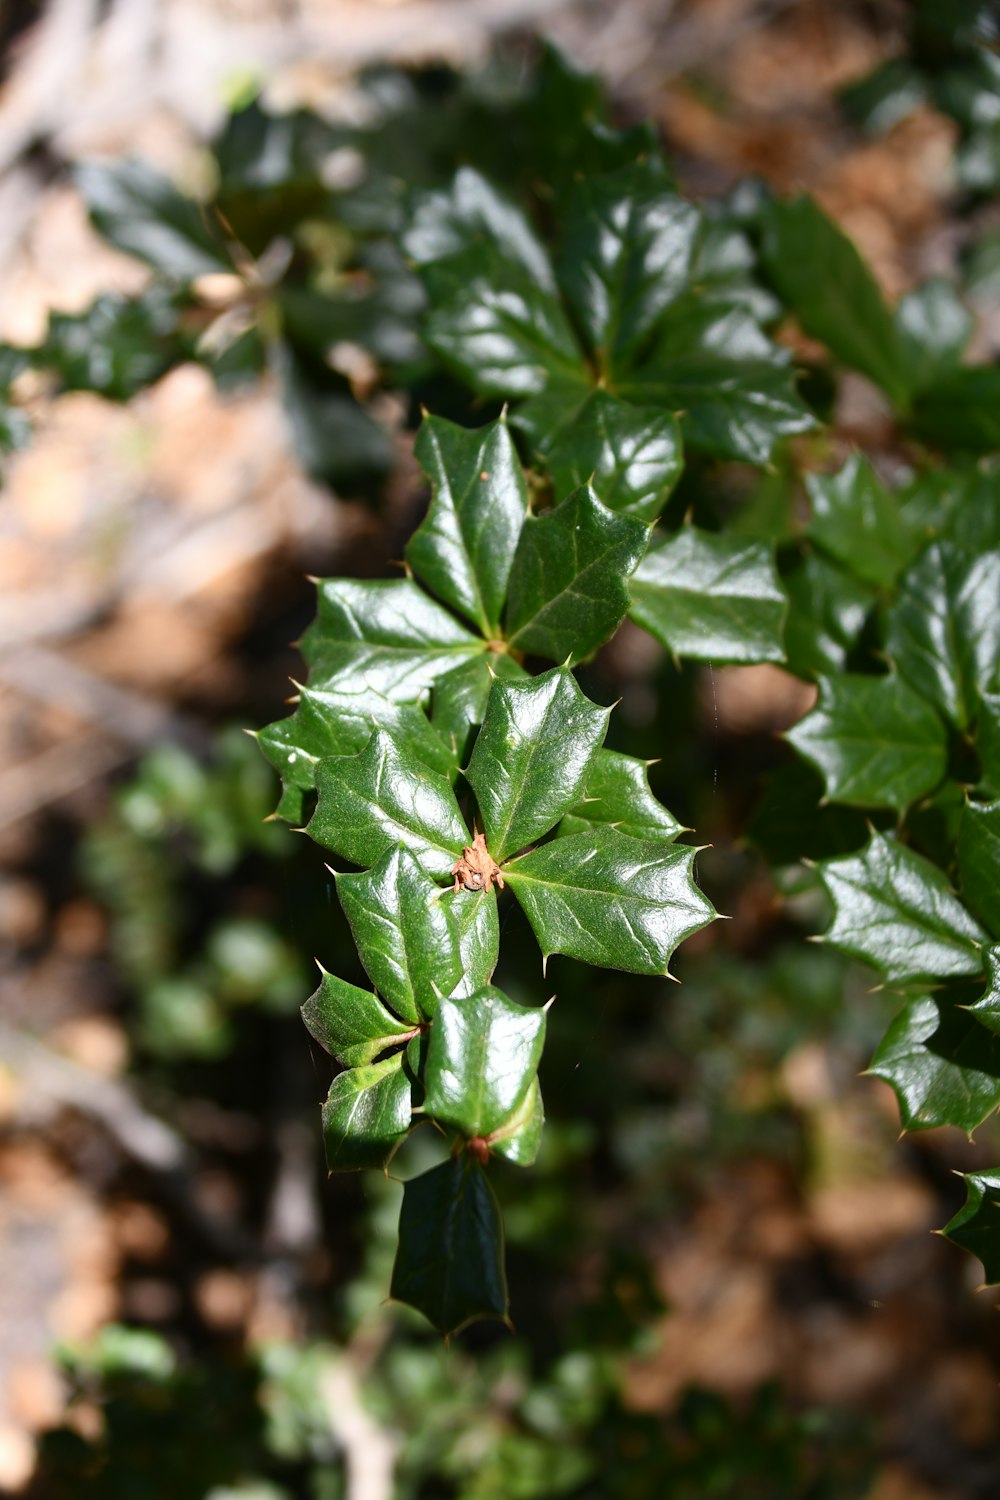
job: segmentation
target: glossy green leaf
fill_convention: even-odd
[[[962,450],[975,454],[987,454],[1000,450],[1000,366],[966,366],[936,381],[921,392],[914,406],[913,428],[925,442],[945,449]]]
[[[649,531],[642,521],[610,511],[588,487],[575,492],[555,508],[525,522],[515,556],[505,626],[512,648],[560,662],[583,660],[615,632],[630,607],[627,580],[645,551]]]
[[[915,391],[926,389],[938,379],[946,377],[957,368],[974,329],[973,317],[951,284],[943,278],[935,276],[901,299],[896,309],[895,318],[900,346],[909,366],[911,385]]]
[[[436,678],[482,651],[483,643],[411,580],[361,581],[350,579],[318,580],[318,616],[302,638],[301,649],[312,670],[311,687],[342,692],[377,692],[398,701],[412,701],[432,685]]]
[[[507,653],[478,653],[438,678],[434,686],[432,706],[432,723],[437,734],[447,745],[460,763],[464,764],[471,730],[481,725],[494,678],[521,679],[528,675],[520,664]]]
[[[682,442],[678,420],[669,412],[623,401],[604,390],[594,390],[568,422],[543,439],[540,447],[558,497],[589,483],[602,502],[612,511],[627,513],[648,522],[655,519],[682,472]]]
[[[314,1038],[347,1069],[371,1065],[381,1053],[411,1037],[413,1028],[388,1011],[376,995],[361,989],[323,970],[320,986],[302,1007],[303,1021]]]
[[[647,762],[602,748],[598,752],[588,775],[583,798],[562,818],[557,831],[561,837],[609,826],[636,838],[673,840],[683,830],[682,826],[654,796],[649,786]]]
[[[1000,693],[982,693],[977,716],[975,744],[981,767],[980,788],[983,794],[993,797],[1000,796]]]
[[[78,314],[50,313],[47,335],[36,357],[38,364],[55,372],[65,389],[93,391],[112,400],[126,401],[188,357],[179,333],[179,308],[175,297],[160,287],[154,287],[133,299],[114,293],[100,296],[86,309]]]
[[[503,1226],[495,1195],[481,1166],[465,1152],[406,1182],[399,1224],[399,1243],[389,1295],[418,1309],[444,1337],[479,1319],[508,1320],[508,1294],[504,1258]]]
[[[1000,1105],[1000,1039],[990,1035],[968,1011],[957,1006],[946,992],[913,998],[891,1025],[876,1053],[868,1072],[890,1084],[898,1098],[903,1128],[914,1131],[949,1124],[970,1133]]]
[[[785,653],[789,670],[800,676],[814,677],[844,668],[849,653],[857,642],[874,602],[873,590],[817,553],[811,551],[796,559],[791,569],[782,574],[781,581],[788,598],[788,609],[784,629]]]
[[[944,776],[947,762],[947,739],[944,722],[932,706],[893,674],[879,677],[845,674],[819,680],[819,703],[786,736],[790,743],[822,772],[829,799],[861,806],[894,808],[901,813],[920,796],[932,790]]]
[[[555,292],[555,276],[547,253],[521,209],[499,191],[474,168],[462,167],[447,189],[422,193],[416,198],[403,239],[404,250],[414,263],[422,266],[448,259],[471,248],[496,250],[547,292]]]
[[[254,735],[264,755],[283,777],[283,795],[277,812],[282,818],[299,823],[304,815],[305,794],[315,787],[316,764],[325,757],[357,754],[364,748],[376,726],[392,732],[397,741],[406,744],[425,765],[443,775],[452,776],[457,768],[458,757],[433,729],[422,710],[413,704],[398,703],[374,693],[327,693],[301,688],[296,713],[261,730]]]
[[[568,669],[557,668],[522,683],[498,680],[493,684],[482,728],[465,775],[475,793],[489,851],[497,864],[546,833],[577,802],[606,731],[610,711],[593,704],[583,695]]]
[[[337,875],[337,891],[365,969],[376,989],[399,1016],[416,1024],[434,1014],[439,996],[450,994],[462,977],[462,963],[457,932],[439,891],[407,848],[398,847],[389,849],[372,869],[356,874]]]
[[[516,1165],[526,1167],[532,1165],[539,1152],[544,1124],[544,1112],[540,1087],[536,1076],[532,1081],[521,1105],[489,1139],[490,1150]]]
[[[331,758],[317,764],[318,803],[306,831],[320,844],[354,864],[369,869],[387,852],[401,842],[431,876],[446,876],[469,837],[449,781],[428,769],[405,745],[398,744],[388,732],[375,729],[364,751],[355,756]]]
[[[639,163],[620,171],[597,177],[583,176],[577,181],[566,211],[559,261],[559,280],[575,316],[602,370],[615,379],[631,366],[632,359],[668,305],[686,289],[700,218],[694,206],[664,190],[664,186]]]
[[[945,1227],[943,1233],[955,1243],[981,1260],[984,1268],[986,1282],[991,1285],[1000,1282],[1000,1174],[993,1172],[963,1174],[967,1190],[967,1201]]]
[[[497,966],[500,940],[498,905],[495,891],[470,892],[460,888],[458,892],[448,891],[441,894],[441,904],[448,911],[457,934],[461,959],[461,976],[450,992],[453,997],[466,996],[488,985]]]
[[[346,1070],[334,1079],[323,1107],[323,1127],[327,1166],[330,1172],[385,1167],[408,1132],[411,1124],[411,1103],[410,1080],[403,1066],[403,1056],[400,1052],[372,1065]]]
[[[633,838],[611,827],[555,840],[510,863],[503,874],[527,915],[545,958],[559,952],[595,965],[644,974],[667,974],[669,957],[684,938],[708,924],[717,914],[692,880],[696,850]]]
[[[631,617],[659,640],[672,654],[716,663],[783,661],[783,624],[786,600],[777,578],[770,546],[686,527],[665,542],[651,549],[640,563],[631,582]]]
[[[985,950],[986,986],[983,994],[975,1001],[968,1006],[968,1013],[996,1037],[1000,1037],[1000,946],[991,946]]]
[[[434,486],[429,514],[406,546],[406,558],[417,577],[443,601],[473,621],[487,638],[497,638],[514,557],[528,505],[527,489],[521,465],[504,419],[473,431],[431,416],[425,418],[416,438],[415,455]]]
[[[203,275],[221,272],[232,274],[233,264],[221,233],[221,227],[206,207],[182,195],[169,180],[139,160],[125,160],[110,165],[90,163],[77,170],[76,181],[96,228],[116,247],[149,263],[164,275],[183,283]]]
[[[834,919],[824,938],[836,947],[871,964],[890,982],[924,981],[982,972],[981,946],[988,938],[954,893],[943,872],[932,862],[891,838],[874,832],[866,848],[855,856],[819,863],[818,870],[834,906]]]
[[[694,294],[668,309],[661,321],[651,351],[615,385],[618,395],[642,405],[662,405],[680,416],[685,445],[717,457],[766,464],[778,439],[810,430],[817,421],[798,395],[789,352],[767,339],[754,319],[742,308],[719,306]]]
[[[806,486],[813,512],[807,534],[815,544],[863,582],[879,586],[891,586],[919,546],[921,535],[909,527],[898,499],[885,488],[866,459],[855,454],[836,475],[807,475]]]
[[[850,239],[824,213],[811,198],[804,197],[770,204],[764,212],[762,252],[771,280],[805,332],[824,343],[839,362],[868,376],[888,394],[896,406],[906,407],[912,388],[909,369],[895,324],[875,280]]]
[[[522,1007],[491,986],[465,998],[441,1000],[430,1035],[424,1074],[426,1114],[441,1124],[458,1129],[467,1139],[486,1138],[501,1127],[522,1105],[538,1068],[544,1044],[546,1014],[544,1009]]]
[[[988,551],[971,560],[949,543],[932,543],[902,578],[898,598],[887,617],[886,649],[902,677],[939,708],[957,727],[965,729],[974,717],[980,694],[995,689],[1000,653],[1000,551]]]
[[[1000,936],[1000,800],[989,803],[966,802],[959,827],[958,850],[959,883],[964,902],[995,938]]]

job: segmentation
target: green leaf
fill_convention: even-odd
[[[377,692],[398,701],[412,701],[434,684],[436,678],[482,651],[483,643],[411,580],[361,581],[350,579],[318,580],[318,616],[301,641],[301,649],[313,672],[311,687],[342,692]]]
[[[525,682],[494,681],[485,717],[466,775],[475,793],[489,851],[498,864],[548,831],[578,799],[605,734],[610,713],[587,700],[566,668],[556,668]]]
[[[907,58],[891,58],[841,91],[840,102],[851,120],[872,134],[881,134],[912,113],[926,99],[926,88],[920,72]]]
[[[334,1079],[323,1107],[323,1126],[327,1165],[330,1172],[385,1167],[410,1129],[411,1121],[410,1081],[403,1067],[403,1053],[399,1052],[373,1065],[349,1069]]]
[[[640,563],[631,582],[632,603],[631,617],[675,655],[716,663],[748,663],[783,660],[782,632],[786,601],[775,572],[770,546],[686,527],[665,542],[651,549]]]
[[[125,160],[112,165],[88,164],[77,170],[76,181],[96,228],[117,248],[142,259],[167,276],[183,283],[207,274],[222,272],[233,274],[233,262],[207,208],[180,194],[170,181],[139,160]]]
[[[512,565],[528,504],[527,486],[505,420],[471,431],[439,418],[425,417],[415,441],[415,454],[434,487],[429,513],[406,546],[406,558],[419,580],[445,602],[476,623],[486,637],[497,638]]]
[[[1000,937],[1000,800],[986,804],[967,802],[962,812],[958,841],[958,865],[960,889],[966,905],[983,923],[993,937]]]
[[[669,309],[660,322],[653,347],[641,363],[616,384],[617,394],[635,403],[662,405],[679,414],[686,445],[717,457],[766,464],[778,439],[813,429],[817,421],[798,396],[789,352],[767,339],[754,319],[741,307],[720,307],[710,300],[691,295]]]
[[[912,389],[910,373],[895,324],[875,280],[850,239],[827,217],[812,199],[803,197],[792,201],[770,203],[764,211],[762,254],[772,281],[806,333],[824,343],[839,362],[868,376],[888,394],[895,406],[906,408]]]
[[[504,652],[492,654],[477,654],[438,678],[434,687],[432,707],[432,724],[439,737],[453,749],[453,754],[460,763],[466,759],[466,751],[471,730],[481,725],[494,678],[522,679],[528,675],[514,658]]]
[[[450,994],[463,975],[458,935],[439,891],[407,848],[397,847],[389,850],[369,872],[337,875],[337,893],[349,923],[362,963],[374,986],[398,1015],[415,1024],[434,1014],[439,996]]]
[[[81,314],[50,313],[47,336],[37,355],[37,363],[56,372],[65,389],[93,391],[113,400],[125,401],[160,378],[167,371],[187,357],[179,335],[179,308],[175,297],[159,286],[131,299],[114,293],[100,296]]]
[[[451,778],[457,769],[458,758],[434,730],[422,710],[412,704],[399,704],[374,693],[329,693],[300,688],[297,712],[258,731],[255,737],[264,755],[283,777],[283,795],[277,812],[282,818],[299,823],[304,815],[305,794],[315,787],[316,764],[323,758],[357,754],[366,746],[374,727],[390,730],[398,742],[405,743],[429,768]]]
[[[943,1233],[955,1243],[980,1259],[983,1265],[987,1284],[993,1285],[1000,1281],[1000,1174],[993,1172],[964,1174],[967,1191],[967,1202],[944,1228]]]
[[[557,495],[566,495],[583,485],[590,484],[604,505],[612,511],[626,513],[648,522],[656,518],[683,469],[681,431],[674,415],[656,408],[636,406],[601,390],[594,390],[570,420],[542,441],[540,448]]]
[[[532,1081],[520,1107],[489,1139],[490,1150],[516,1165],[526,1167],[532,1165],[539,1152],[544,1124],[544,1111],[539,1083],[536,1076]]]
[[[887,615],[886,649],[902,677],[941,709],[958,728],[965,729],[974,717],[980,694],[995,688],[1000,651],[1000,551],[988,551],[971,560],[949,543],[932,543],[902,578],[898,599]]]
[[[1000,693],[982,693],[976,725],[976,749],[980,762],[981,773],[980,790],[987,796],[1000,796]]]
[[[555,276],[547,253],[522,211],[473,168],[463,167],[456,174],[449,188],[418,194],[403,239],[405,252],[419,267],[449,259],[471,248],[496,251],[540,287],[551,293],[555,293]]]
[[[461,999],[441,1000],[430,1035],[425,1066],[425,1111],[433,1120],[461,1131],[466,1139],[487,1138],[504,1124],[521,1106],[538,1068],[544,1044],[546,1014],[544,1009],[521,1007],[492,986]]]
[[[996,1037],[1000,1037],[1000,947],[992,946],[985,950],[985,956],[987,983],[984,993],[973,1003],[968,1006],[968,1013]]]
[[[819,702],[786,736],[787,740],[822,773],[829,799],[859,806],[890,807],[902,812],[921,795],[932,790],[944,776],[947,762],[947,738],[944,724],[933,706],[894,675],[879,677],[844,674],[837,677],[819,679]]]
[[[508,1302],[502,1221],[495,1195],[479,1163],[464,1152],[405,1183],[399,1226],[399,1244],[391,1282],[390,1297],[415,1307],[446,1337],[478,1319],[492,1318],[507,1322]]]
[[[670,955],[684,938],[708,924],[717,914],[692,879],[696,850],[633,838],[611,827],[555,840],[512,862],[503,873],[528,917],[545,958],[559,952],[595,965],[644,974],[667,974]]]
[[[598,751],[588,776],[583,798],[562,818],[557,831],[560,836],[571,835],[610,825],[635,838],[673,841],[684,829],[671,813],[654,797],[649,786],[647,762],[602,748]]]
[[[913,998],[889,1028],[867,1071],[889,1083],[898,1097],[903,1127],[911,1131],[949,1124],[970,1133],[1000,1105],[1000,1038],[992,1037],[968,1011],[956,1005],[945,992]]]
[[[914,406],[913,428],[925,442],[945,449],[962,450],[975,454],[986,454],[1000,450],[1000,366],[973,366],[962,368],[934,383],[921,392]]]
[[[856,454],[850,458],[838,473],[831,475],[808,475],[805,482],[813,511],[807,534],[815,544],[863,582],[878,586],[891,586],[920,544],[920,532],[910,529],[898,500],[884,487],[867,460]]]
[[[570,199],[563,228],[559,268],[560,282],[577,321],[604,372],[616,378],[630,367],[634,356],[668,305],[686,289],[700,220],[696,208],[664,190],[664,185],[639,163],[605,176],[580,178]]]
[[[489,984],[498,963],[500,938],[497,898],[495,891],[470,892],[463,890],[443,892],[440,902],[450,915],[458,938],[462,969],[461,977],[450,993],[454,997],[467,996]]]
[[[405,744],[398,744],[385,730],[376,730],[359,756],[327,758],[317,765],[318,804],[306,830],[315,841],[354,864],[370,869],[389,850],[401,842],[431,876],[446,876],[469,837],[449,782],[428,769]]]
[[[507,636],[513,648],[561,662],[583,660],[613,634],[629,609],[628,579],[645,550],[649,533],[644,522],[609,511],[588,487],[575,492],[554,509],[526,520],[515,555],[506,618]]]
[[[921,391],[956,370],[974,329],[974,319],[952,285],[941,277],[934,277],[901,299],[896,309],[895,318],[901,350],[909,366],[911,385],[915,391]]]
[[[824,940],[877,968],[889,982],[902,983],[981,973],[982,966],[981,946],[988,938],[955,895],[941,869],[895,840],[874,832],[867,847],[856,856],[820,863],[818,869],[836,912]]]
[[[321,985],[302,1007],[303,1021],[314,1038],[346,1068],[360,1067],[373,1063],[380,1054],[412,1036],[413,1027],[404,1023],[384,1007],[377,996],[322,970]]]
[[[843,669],[850,651],[858,641],[874,601],[872,589],[816,553],[810,552],[796,559],[790,571],[783,573],[781,581],[789,600],[784,630],[785,651],[789,670],[802,677],[816,677],[824,673]]]

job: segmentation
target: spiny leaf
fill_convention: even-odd
[[[595,965],[644,974],[666,974],[671,953],[684,938],[708,924],[717,913],[693,882],[694,850],[633,838],[612,828],[557,839],[508,864],[504,876],[528,916],[544,955],[562,953]]]
[[[377,996],[323,971],[320,986],[302,1007],[303,1021],[314,1038],[346,1068],[355,1068],[370,1064],[383,1052],[411,1036],[413,1028],[386,1009]]]
[[[432,724],[437,733],[453,750],[460,763],[464,763],[471,730],[481,725],[494,678],[523,679],[528,675],[523,667],[505,651],[471,657],[436,680],[432,702]]]
[[[434,1014],[439,995],[449,995],[461,979],[463,970],[458,935],[440,891],[406,847],[390,848],[372,869],[358,874],[340,874],[337,878],[337,894],[347,917],[363,966],[378,991],[401,1017],[416,1024]]]
[[[614,633],[630,607],[627,580],[646,549],[648,531],[643,522],[609,511],[590,488],[580,489],[554,509],[526,520],[514,561],[505,627],[512,648],[562,662],[583,660]]]
[[[934,996],[924,995],[911,1000],[890,1027],[874,1057],[869,1072],[889,1083],[898,1097],[903,1126],[910,1131],[949,1124],[970,1133],[1000,1105],[1000,1039],[989,1034],[969,1011],[960,1008],[943,992]]]
[[[496,892],[492,890],[476,892],[461,890],[444,892],[440,898],[442,905],[450,915],[458,937],[462,971],[459,979],[450,992],[453,997],[467,996],[489,984],[499,959],[499,918]]]
[[[508,1305],[502,1221],[495,1195],[479,1163],[463,1153],[406,1182],[399,1224],[399,1243],[389,1295],[420,1310],[440,1333],[447,1336],[478,1319],[491,1318],[507,1321]]]
[[[517,1005],[492,985],[462,999],[444,999],[440,1003],[430,1035],[424,1074],[425,1094],[424,1109],[431,1118],[461,1131],[467,1139],[490,1137],[519,1109],[536,1074],[544,1043],[546,1011]]]
[[[322,760],[317,767],[318,803],[306,830],[317,842],[355,864],[369,869],[388,851],[401,842],[432,876],[446,876],[469,837],[449,781],[430,771],[405,745],[397,744],[389,733],[377,729],[360,755]]]
[[[856,454],[834,475],[807,475],[806,486],[811,502],[812,516],[807,533],[812,541],[863,582],[879,586],[891,586],[921,543],[921,529],[908,525],[907,516],[898,499],[885,488],[867,460]]]
[[[995,1036],[1000,1037],[1000,946],[991,946],[984,951],[987,980],[985,992],[968,1007],[969,1014]]]
[[[958,841],[958,865],[960,886],[963,899],[972,912],[982,921],[993,937],[1000,937],[1000,800],[986,804],[967,802],[962,813]]]
[[[417,196],[403,240],[406,253],[419,267],[447,259],[473,246],[494,248],[519,267],[540,286],[551,292],[555,290],[555,277],[547,254],[522,211],[474,168],[464,167],[457,172],[448,189],[428,191]]]
[[[526,1167],[532,1165],[539,1152],[544,1124],[544,1112],[540,1087],[536,1076],[532,1080],[522,1104],[489,1139],[490,1150],[516,1165]]]
[[[557,496],[565,495],[589,483],[603,504],[613,511],[653,521],[682,472],[682,438],[677,418],[660,408],[637,406],[600,389],[593,391],[568,421],[543,437],[540,446]]]
[[[900,983],[982,973],[981,946],[988,938],[955,895],[942,871],[930,861],[896,841],[874,832],[867,847],[859,855],[819,863],[818,870],[836,911],[825,941],[873,965],[890,982]]]
[[[577,800],[606,731],[609,713],[586,699],[567,669],[557,668],[522,683],[497,680],[492,687],[483,724],[466,774],[476,796],[490,853],[497,864],[548,831]]]
[[[384,1167],[408,1132],[411,1122],[410,1081],[403,1067],[403,1053],[398,1053],[372,1065],[350,1069],[334,1079],[323,1109],[323,1125],[328,1171],[349,1171]]]
[[[943,1233],[955,1243],[979,1258],[983,1264],[987,1283],[993,1285],[1000,1281],[1000,1174],[993,1172],[964,1174],[967,1191],[967,1202],[944,1228]]]
[[[634,837],[672,841],[682,830],[682,826],[653,795],[649,786],[646,762],[602,748],[598,751],[587,779],[584,796],[561,820],[557,831],[561,837],[611,825]]]

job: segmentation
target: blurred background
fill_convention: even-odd
[[[376,1175],[326,1180],[318,1122],[331,1067],[300,1025],[317,958],[349,977],[357,961],[317,849],[271,821],[279,782],[245,731],[281,717],[313,604],[307,575],[387,573],[427,499],[412,458],[412,408],[384,372],[448,415],[455,395],[421,367],[408,277],[386,246],[399,187],[447,175],[462,109],[530,79],[542,35],[605,82],[616,122],[655,121],[688,195],[727,195],[748,178],[812,193],[857,242],[892,298],[931,274],[964,275],[979,312],[978,357],[1000,346],[1000,253],[967,256],[1000,227],[988,171],[951,114],[895,91],[877,121],[842,92],[906,49],[911,7],[889,0],[224,0],[7,0],[0,13],[0,376],[13,392],[0,526],[0,1489],[9,1494],[238,1500],[671,1496],[988,1500],[1000,1486],[995,1297],[977,1293],[979,1263],[932,1234],[962,1201],[952,1173],[995,1161],[1000,1133],[926,1132],[900,1142],[893,1094],[863,1071],[894,1007],[844,958],[802,940],[827,920],[816,886],[781,873],[780,830],[758,800],[765,775],[788,757],[776,736],[812,704],[811,688],[775,668],[679,669],[627,627],[587,670],[593,695],[622,699],[618,748],[661,758],[653,789],[699,835],[702,883],[731,920],[697,936],[678,955],[679,986],[552,963],[556,1008],[541,1072],[549,1125],[536,1170],[496,1172],[506,1220],[515,1332],[478,1325],[444,1347],[415,1313],[385,1303],[401,1189]],[[222,274],[198,267],[182,339],[144,261],[112,247],[88,219],[82,164],[136,157],[195,199],[226,190],[230,215],[297,228],[292,255],[382,289],[322,363],[303,332],[262,360],[245,306]],[[886,414],[873,387],[848,374],[838,388],[829,441],[838,453],[877,438]],[[49,369],[19,371],[8,347],[46,343]],[[506,988],[536,984],[532,943],[523,970]],[[170,351],[150,369],[150,329]],[[138,324],[121,308],[149,288]]]

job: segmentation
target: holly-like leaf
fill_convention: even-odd
[[[617,394],[635,403],[661,405],[679,414],[686,445],[717,457],[766,464],[778,439],[813,429],[817,421],[798,395],[789,352],[767,339],[754,319],[741,307],[719,306],[710,299],[692,294],[670,308],[660,322],[652,350],[616,384]]]
[[[831,475],[808,475],[805,481],[813,513],[807,533],[813,542],[861,581],[878,586],[891,586],[921,543],[920,531],[911,528],[897,498],[885,488],[866,459],[856,454],[850,458],[838,473]]]
[[[504,420],[471,431],[439,418],[425,417],[416,439],[415,453],[434,488],[429,514],[406,546],[406,558],[418,578],[442,600],[472,620],[487,638],[497,638],[515,551],[529,502],[522,468]]]
[[[829,799],[861,806],[894,808],[901,813],[920,796],[932,790],[946,773],[947,739],[942,718],[928,702],[893,674],[879,677],[846,674],[819,679],[819,703],[785,737],[822,773]]]
[[[481,725],[494,678],[522,679],[528,675],[520,664],[506,652],[479,653],[435,680],[432,705],[432,723],[437,734],[451,749],[459,763],[463,763],[471,730]]]
[[[980,1259],[983,1265],[987,1284],[993,1285],[1000,1282],[1000,1174],[993,1172],[964,1174],[967,1191],[967,1201],[945,1227],[943,1233],[955,1243]]]
[[[814,677],[844,668],[848,654],[859,638],[874,602],[873,590],[814,551],[796,559],[790,570],[782,574],[781,583],[788,597],[788,611],[783,631],[788,669],[801,677]]]
[[[350,579],[328,579],[318,581],[318,614],[301,641],[302,652],[312,669],[311,687],[340,692],[377,692],[398,701],[413,701],[432,685],[437,677],[482,651],[484,642],[466,629],[410,579],[366,582]]]
[[[605,733],[610,713],[585,698],[568,669],[558,667],[525,682],[495,681],[466,775],[474,791],[490,853],[497,864],[543,835],[577,802]]]
[[[440,1002],[430,1035],[424,1074],[426,1114],[440,1123],[457,1129],[468,1139],[488,1137],[511,1117],[523,1102],[537,1070],[544,1043],[546,1015],[544,1009],[523,1007],[508,999],[501,991],[491,986],[462,999],[445,999]]]
[[[412,1125],[410,1080],[403,1066],[403,1055],[401,1051],[375,1064],[347,1070],[334,1079],[323,1107],[323,1129],[328,1171],[352,1171],[386,1166]]]
[[[346,1068],[357,1068],[373,1063],[380,1054],[413,1036],[413,1028],[388,1011],[377,996],[322,970],[321,984],[302,1007],[303,1021],[314,1038]]]
[[[667,974],[669,957],[684,938],[708,924],[717,913],[692,880],[695,850],[633,838],[611,827],[552,841],[508,864],[503,875],[528,916],[545,958],[559,952],[595,965],[644,974]]]
[[[315,841],[354,864],[367,869],[377,863],[386,852],[402,842],[431,876],[446,876],[469,838],[450,783],[430,770],[407,748],[385,731],[375,729],[364,751],[355,756],[330,758],[317,765],[318,804],[306,830]]]
[[[514,560],[505,626],[511,647],[561,662],[583,660],[614,633],[630,607],[627,580],[646,549],[648,531],[644,522],[609,511],[590,488],[582,488],[545,514],[526,520]]]
[[[555,291],[555,277],[548,255],[522,211],[473,168],[463,167],[457,173],[448,189],[424,192],[416,198],[403,239],[404,250],[414,263],[421,267],[448,259],[472,247],[497,251],[548,292]]]
[[[983,964],[981,948],[988,938],[954,893],[942,871],[930,861],[891,838],[874,832],[866,848],[855,856],[820,863],[818,869],[836,912],[824,940],[877,968],[889,982],[905,983],[981,973]]]
[[[980,760],[981,774],[980,787],[985,796],[1000,796],[1000,693],[982,693],[976,727],[976,749]]]
[[[534,1077],[521,1105],[489,1139],[490,1150],[514,1164],[525,1167],[532,1165],[538,1155],[544,1124],[544,1111],[538,1078]]]
[[[901,350],[909,365],[910,379],[914,390],[923,390],[957,369],[974,327],[973,317],[951,284],[942,278],[934,277],[901,299],[896,309],[895,318]]]
[[[771,203],[764,211],[762,252],[770,276],[779,293],[806,333],[823,342],[839,362],[868,376],[887,393],[895,405],[905,408],[912,389],[909,369],[895,323],[870,272],[850,239],[829,219],[812,199],[805,197],[792,201]]]
[[[639,565],[631,582],[632,617],[675,655],[716,663],[751,663],[783,660],[782,630],[786,601],[776,575],[771,550],[767,545],[686,527],[662,544],[651,549]]]
[[[179,282],[189,282],[203,275],[222,272],[232,274],[234,266],[218,227],[205,207],[179,193],[172,183],[140,160],[128,160],[109,165],[91,163],[79,168],[75,179],[96,227],[115,247],[143,260],[165,275]]]
[[[496,1197],[480,1164],[465,1152],[406,1182],[399,1224],[399,1244],[392,1275],[390,1296],[421,1311],[442,1335],[447,1336],[483,1317],[507,1321],[508,1301],[502,1221]]]
[[[540,447],[557,495],[566,495],[583,485],[590,484],[604,505],[613,511],[630,514],[644,521],[653,521],[683,471],[682,441],[677,418],[662,409],[633,405],[601,389],[592,392],[568,422],[543,438]]]
[[[987,804],[967,802],[962,812],[958,841],[958,866],[960,887],[964,901],[973,913],[982,921],[993,937],[1000,937],[1000,800]]]
[[[911,1131],[949,1124],[970,1133],[1000,1105],[1000,1039],[990,1035],[968,1011],[958,1006],[946,992],[913,998],[889,1028],[867,1071],[889,1083],[897,1095],[903,1127]]]
[[[1000,367],[979,365],[961,368],[936,381],[921,392],[914,405],[913,427],[924,441],[942,448],[978,454],[992,453],[1000,449]]]
[[[157,286],[136,297],[108,294],[98,297],[87,309],[77,314],[50,313],[47,335],[36,357],[37,363],[55,371],[65,389],[93,391],[113,400],[125,401],[144,389],[187,356],[179,335],[179,307],[175,296]]]
[[[886,649],[900,673],[917,691],[939,707],[960,730],[966,728],[974,718],[980,694],[995,689],[1000,655],[1000,551],[986,551],[971,560],[949,543],[934,543],[927,547],[901,580],[899,597],[887,616]]]
[[[441,904],[449,913],[457,934],[461,959],[461,976],[450,992],[453,997],[467,996],[489,984],[497,965],[499,954],[499,918],[496,892],[492,890],[478,892],[460,891],[446,891],[441,897]]]
[[[398,742],[405,743],[424,764],[441,774],[453,777],[457,769],[458,756],[433,729],[422,710],[413,704],[396,703],[375,693],[327,693],[301,687],[296,713],[259,731],[254,735],[264,755],[283,777],[283,795],[277,811],[280,817],[299,824],[304,816],[305,794],[315,788],[316,765],[322,758],[357,754],[365,747],[375,727],[389,730]]]
[[[987,982],[984,992],[977,1000],[968,1006],[968,1013],[996,1037],[1000,1037],[1000,946],[991,946],[985,950],[985,958]]]
[[[602,748],[598,751],[588,776],[583,798],[562,818],[557,831],[561,837],[609,826],[637,838],[673,841],[684,829],[674,817],[654,796],[649,786],[647,762]]]
[[[564,221],[559,268],[560,282],[576,319],[604,372],[616,378],[630,367],[636,353],[668,305],[686,290],[700,218],[694,206],[664,190],[662,179],[640,162],[618,172],[599,177],[581,176],[571,196]]]
[[[337,894],[347,917],[362,963],[374,986],[398,1015],[416,1024],[433,1015],[440,995],[450,994],[463,975],[458,935],[440,892],[411,853],[401,846],[389,850],[370,871],[337,875]]]

